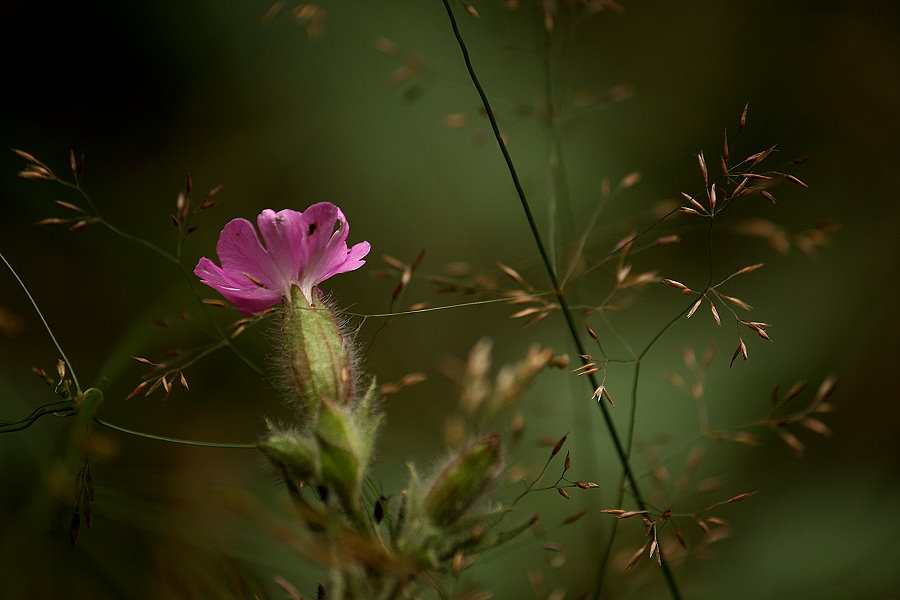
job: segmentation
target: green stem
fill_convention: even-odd
[[[123,433],[154,440],[192,446],[216,448],[249,449],[257,449],[258,445],[254,443],[229,443],[207,442],[189,440],[151,434],[134,430],[120,426],[104,421],[98,417],[94,417],[94,421],[98,424]]]
[[[500,133],[498,125],[488,99],[478,79],[448,0],[442,0],[455,37],[463,57],[470,78],[481,100],[495,137],[505,161],[514,186],[540,254],[573,341],[579,355],[587,354],[580,337],[572,315],[551,260],[546,250],[512,160]],[[597,405],[601,411],[606,427],[636,503],[640,510],[646,510],[646,505],[629,463],[628,455],[616,429],[608,408],[601,400]],[[681,598],[680,592],[667,562],[662,559],[661,564],[664,577],[668,585],[672,598],[677,600]],[[588,376],[593,391],[600,384],[593,373]]]
[[[39,317],[51,340],[66,365],[74,383],[78,394],[82,392],[79,382],[72,364],[66,355],[51,329],[42,312],[23,281],[15,270],[2,253],[0,253],[0,258],[12,274],[19,284]]]

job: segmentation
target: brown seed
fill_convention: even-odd
[[[31,154],[24,151],[13,148],[11,150],[16,154],[27,161],[34,163],[39,163],[39,161]]]
[[[804,187],[809,187],[809,186],[798,178],[792,175],[788,174],[788,175],[784,176],[789,180]]]
[[[135,396],[143,389],[149,384],[149,381],[143,381],[135,387],[132,391],[126,398],[127,400]]]
[[[743,500],[756,494],[758,490],[747,492],[739,494],[721,503],[721,504],[725,504],[739,502]]]
[[[755,435],[748,432],[741,431],[733,434],[731,438],[734,441],[745,445],[754,446],[760,445],[762,443],[760,439]]]
[[[783,429],[778,429],[778,435],[786,445],[797,455],[802,455],[805,450],[805,445],[795,436],[789,432]]]
[[[85,212],[81,208],[75,205],[65,201],[57,200],[56,203],[61,206],[70,210],[78,212]]]
[[[451,572],[456,577],[461,571],[463,567],[463,555],[462,551],[458,551],[453,555],[452,566]]]
[[[814,432],[826,437],[831,437],[832,432],[828,426],[820,420],[811,417],[807,417],[800,421],[800,424]]]
[[[742,268],[730,276],[732,277],[741,274],[747,273],[758,269],[764,265],[764,263],[759,263],[751,265]]]
[[[555,552],[559,552],[563,549],[561,544],[556,542],[548,542],[543,544],[543,548],[547,550]]]
[[[708,171],[706,163],[702,150],[697,156],[699,167],[704,180],[705,187],[709,187],[709,182]]]
[[[702,204],[686,193],[682,192],[682,196],[700,212],[706,212],[706,208]]]
[[[659,238],[654,242],[658,246],[668,245],[674,243],[680,242],[681,239],[679,235],[673,234],[674,235],[664,236]]]
[[[539,313],[547,309],[544,307],[528,307],[509,316],[513,319],[519,318]]]
[[[661,282],[669,286],[682,290],[691,290],[687,286],[682,283],[675,280],[663,278]]]
[[[587,514],[587,510],[584,510],[568,517],[562,521],[561,525],[566,525],[571,524],[577,521]]]
[[[732,357],[730,364],[732,366],[737,357],[741,355],[745,361],[748,360],[748,354],[746,346],[741,338],[739,338],[739,344]]]
[[[559,453],[565,442],[567,438],[567,434],[566,434],[556,442],[553,449],[551,453],[551,457]]]
[[[528,290],[530,290],[534,288],[515,270],[502,263],[498,262],[497,265],[505,274]]]
[[[589,362],[585,364],[572,370],[572,372],[575,372],[596,367],[598,363],[594,362]],[[582,358],[585,358],[585,355],[582,355]],[[587,357],[589,360],[589,355]]]
[[[567,451],[564,462],[564,472],[568,471],[571,467],[571,462],[570,453]]]
[[[626,511],[619,514],[617,518],[621,519],[625,519],[633,517],[637,515],[646,514],[650,511],[644,510],[638,510],[636,511]]]
[[[769,200],[772,204],[776,204],[776,200],[775,196],[766,190],[761,190],[760,193],[763,197]]]
[[[750,167],[751,168],[759,164],[769,156],[776,147],[773,145],[765,150],[750,156],[744,162],[752,161]]]
[[[640,181],[641,177],[641,172],[632,172],[627,175],[622,179],[618,185],[619,189],[627,189],[636,185]]]
[[[721,326],[721,321],[718,313],[713,302],[711,300],[710,303],[710,307],[712,315],[717,325]]]
[[[711,531],[709,527],[703,520],[699,519],[698,518],[695,522],[704,532],[708,537],[711,533]]]
[[[561,488],[557,488],[557,490],[561,496],[567,499],[570,499],[570,495],[567,493],[565,489]]]
[[[742,130],[746,125],[749,103],[746,103],[741,114],[739,121],[739,130]]]
[[[724,130],[723,143],[723,163],[728,160],[729,156],[729,146],[727,128]],[[725,174],[727,175],[727,171]]]
[[[818,389],[815,397],[814,404],[818,404],[830,397],[836,388],[837,378],[830,374],[822,383]]]
[[[687,318],[691,318],[692,316],[696,311],[698,309],[704,298],[702,297],[696,301],[692,306],[690,309],[687,314]]]
[[[794,384],[788,391],[785,396],[786,401],[791,399],[799,395],[807,386],[807,382],[801,381]]]
[[[726,300],[746,310],[750,310],[751,306],[739,298],[728,296],[716,290],[717,295]]]
[[[647,547],[647,543],[645,543],[632,555],[625,567],[625,571],[630,571],[637,563],[643,554],[643,553]]]

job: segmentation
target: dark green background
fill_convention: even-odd
[[[733,524],[732,537],[713,546],[714,555],[674,569],[688,598],[884,598],[897,591],[893,516],[897,506],[897,235],[898,43],[892,2],[629,2],[621,17],[605,12],[578,24],[568,46],[553,48],[554,95],[564,103],[578,87],[599,93],[624,83],[633,86],[634,98],[591,110],[561,130],[575,223],[561,235],[573,240],[598,200],[600,181],[641,171],[642,183],[613,199],[588,247],[594,257],[647,221],[645,211],[658,201],[702,188],[693,156],[702,148],[714,165],[724,126],[733,131],[745,101],[751,106],[742,145],[747,154],[777,143],[782,157],[811,156],[796,172],[811,188],[782,187],[777,207],[757,199],[740,213],[777,221],[793,232],[836,218],[843,227],[818,256],[780,255],[756,240],[717,233],[715,271],[723,276],[750,262],[768,264],[728,288],[754,305],[753,318],[772,323],[773,345],[748,338],[752,361],[727,369],[735,334],[703,315],[676,325],[645,361],[637,436],[648,442],[665,433],[680,441],[697,433],[691,400],[664,383],[664,373],[680,369],[681,347],[717,347],[707,387],[712,419],[720,427],[766,413],[771,386],[839,374],[838,412],[826,417],[833,439],[801,434],[809,450],[798,460],[774,438],[758,449],[711,443],[703,472],[728,478],[719,497],[759,488],[754,499],[719,512]],[[366,314],[386,311],[394,283],[372,277],[383,253],[408,260],[425,247],[424,273],[437,273],[450,261],[467,261],[478,271],[493,271],[500,260],[546,287],[534,245],[494,143],[472,143],[486,128],[440,1],[326,2],[325,36],[312,40],[287,12],[264,24],[268,2],[45,3],[8,1],[0,11],[4,65],[2,145],[27,150],[65,174],[70,147],[86,154],[85,184],[108,221],[168,248],[175,244],[169,216],[188,171],[198,193],[224,183],[219,206],[207,213],[187,246],[188,263],[213,252],[217,232],[230,218],[328,200],[342,206],[351,224],[350,243],[367,239],[374,246],[367,268],[325,284],[340,304]],[[48,418],[28,430],[0,437],[2,469],[0,560],[4,597],[161,597],[168,593],[209,597],[244,568],[270,589],[273,574],[284,575],[309,596],[317,579],[290,550],[278,544],[268,523],[288,520],[280,488],[253,452],[184,448],[103,432],[112,449],[106,461],[96,461],[95,525],[70,549],[64,513],[56,514],[50,492],[56,459],[65,454],[68,422]],[[156,330],[149,322],[195,305],[177,269],[95,225],[77,234],[32,222],[66,213],[53,200],[79,201],[61,186],[16,178],[24,162],[9,152],[0,157],[0,249],[22,275],[87,385],[109,359],[152,354],[191,339],[183,328]],[[388,399],[376,474],[391,488],[400,488],[407,459],[427,469],[441,455],[440,428],[454,405],[455,388],[438,370],[447,357],[463,357],[481,336],[495,339],[495,365],[516,360],[532,341],[573,353],[558,315],[524,332],[505,307],[484,306],[410,317],[362,329],[369,371],[388,382],[414,370],[429,373],[429,381]],[[576,476],[602,484],[568,502],[548,492],[520,511],[541,510],[552,540],[568,547],[565,566],[545,569],[549,587],[586,587],[602,542],[598,509],[612,507],[617,471],[606,435],[580,380],[550,371],[523,401],[528,426],[524,443],[509,460],[538,464],[546,453],[535,440],[570,432]],[[536,115],[545,98],[537,12],[529,1],[517,12],[479,1],[480,20],[457,10],[479,74],[495,106],[540,224],[547,232],[549,136]],[[186,373],[193,387],[163,405],[158,397],[123,399],[139,379],[141,367],[129,364],[112,383],[102,413],[111,422],[168,435],[225,441],[251,441],[264,430],[263,417],[284,415],[275,390],[222,352]],[[14,279],[1,274],[0,306],[27,319],[23,333],[0,341],[0,415],[13,419],[52,398],[29,368],[52,368],[57,355]],[[540,541],[523,538],[512,549],[480,558],[470,575],[501,598],[530,597],[525,572],[550,560]],[[632,344],[642,346],[680,309],[682,297],[657,285],[632,310],[611,315]],[[636,257],[634,268],[684,280],[704,273],[702,232],[687,224],[681,247]],[[661,598],[661,579],[647,561],[627,576],[616,576],[617,597]],[[422,72],[399,87],[388,77],[413,50],[423,56]],[[436,296],[425,280],[414,281],[402,301],[463,302],[468,297]],[[596,302],[612,280],[608,269],[574,291],[578,301]],[[610,372],[610,387],[623,412],[630,374],[630,366]],[[243,348],[265,364],[268,336],[248,333]],[[591,516],[562,531],[551,527],[582,506]],[[399,59],[375,52],[376,38],[389,38],[402,49]],[[621,535],[625,555],[641,544],[636,524]],[[442,119],[453,112],[469,116],[465,129],[447,129]]]

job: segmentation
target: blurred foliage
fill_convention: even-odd
[[[898,43],[891,2],[624,2],[625,11],[560,23],[545,65],[541,15],[531,1],[512,11],[499,2],[475,2],[480,18],[459,14],[470,49],[544,231],[550,231],[552,141],[540,113],[546,102],[544,68],[551,67],[555,100],[578,108],[560,130],[570,197],[555,238],[563,258],[600,198],[601,182],[640,172],[641,182],[613,197],[587,249],[596,257],[644,223],[656,203],[702,187],[693,155],[717,156],[724,126],[733,131],[742,106],[750,101],[749,123],[741,143],[748,153],[776,144],[782,157],[811,156],[797,174],[811,186],[779,189],[776,206],[758,200],[741,215],[763,217],[797,233],[830,218],[842,225],[830,244],[811,257],[795,249],[784,256],[760,240],[724,232],[714,242],[722,275],[754,262],[767,265],[730,288],[772,326],[773,344],[750,342],[751,361],[728,367],[734,335],[705,316],[677,323],[644,362],[636,437],[639,451],[657,444],[663,452],[697,433],[694,402],[664,379],[673,369],[686,377],[681,348],[717,346],[705,386],[712,424],[719,427],[767,413],[771,388],[840,375],[831,440],[805,434],[806,454],[797,459],[772,435],[761,448],[711,443],[700,476],[725,475],[724,495],[759,488],[755,498],[722,510],[733,536],[712,546],[713,560],[693,560],[675,570],[688,598],[875,598],[897,593],[896,560],[883,517],[897,504],[896,320],[898,263],[897,235]],[[526,225],[455,46],[440,2],[319,2],[325,20],[297,22],[289,2],[275,15],[269,2],[38,3],[21,0],[0,7],[6,92],[0,116],[5,146],[24,149],[64,173],[70,148],[86,156],[83,183],[108,221],[172,250],[176,232],[168,220],[189,171],[198,196],[222,183],[223,189],[186,246],[185,265],[212,251],[218,231],[230,218],[328,200],[341,206],[350,219],[352,240],[369,240],[374,249],[366,269],[328,284],[337,302],[363,314],[387,312],[396,282],[375,277],[384,253],[408,262],[424,247],[423,275],[461,261],[501,279],[496,260],[511,265],[539,287],[546,286]],[[26,431],[0,436],[3,597],[250,597],[259,590],[285,598],[274,578],[282,577],[313,598],[317,573],[285,543],[293,526],[283,491],[254,452],[178,447],[108,431],[95,432],[93,525],[69,546],[73,475],[68,420],[46,417]],[[264,418],[284,414],[269,370],[262,378],[229,353],[219,351],[186,372],[192,390],[124,400],[144,371],[129,355],[160,357],[167,347],[196,343],[196,334],[178,315],[195,301],[178,268],[95,225],[76,233],[32,223],[66,212],[53,201],[79,202],[72,192],[52,183],[16,178],[23,161],[10,152],[0,156],[3,208],[0,248],[26,282],[86,384],[109,372],[103,418],[130,428],[184,438],[252,443],[264,430]],[[589,586],[608,521],[597,509],[613,508],[618,472],[606,435],[580,380],[556,371],[542,376],[522,405],[527,429],[514,463],[542,464],[547,452],[536,441],[569,432],[577,475],[602,486],[567,501],[553,493],[529,496],[521,513],[541,512],[548,532],[479,558],[457,585],[475,581],[501,598],[529,596],[528,568],[540,570],[548,588]],[[401,487],[407,459],[427,467],[445,452],[440,433],[457,400],[446,370],[484,336],[494,338],[495,365],[515,361],[533,341],[572,353],[558,314],[524,330],[505,305],[484,305],[364,323],[360,333],[370,372],[392,382],[411,372],[428,373],[428,380],[390,397],[377,462],[385,488]],[[0,274],[0,417],[21,417],[53,397],[30,368],[53,370],[58,357],[20,288],[7,273]],[[678,293],[658,285],[614,319],[626,338],[642,346],[680,309]],[[682,245],[636,258],[635,269],[678,279],[703,272],[702,247],[687,227]],[[621,597],[660,598],[662,581],[648,560],[616,580]],[[453,304],[470,296],[438,294],[424,278],[414,278],[400,303]],[[239,337],[242,349],[265,366],[269,340],[263,327]],[[603,269],[577,289],[578,301],[593,302],[614,274]],[[617,402],[626,407],[631,368],[612,371],[607,382]],[[643,543],[635,527],[620,532],[624,560]],[[555,524],[583,508],[590,516],[560,530]],[[566,562],[542,547],[547,540],[564,545]]]

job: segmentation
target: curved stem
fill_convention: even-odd
[[[51,340],[66,365],[74,383],[78,394],[82,392],[78,379],[72,364],[66,355],[36,302],[30,293],[27,287],[18,274],[2,253],[0,253],[0,258],[12,274],[21,287],[41,321]]]
[[[94,421],[98,424],[114,430],[136,436],[154,440],[192,446],[216,448],[249,449],[258,449],[257,444],[245,443],[228,443],[206,442],[182,439],[146,433],[116,425],[102,420],[98,417],[94,417]]]

